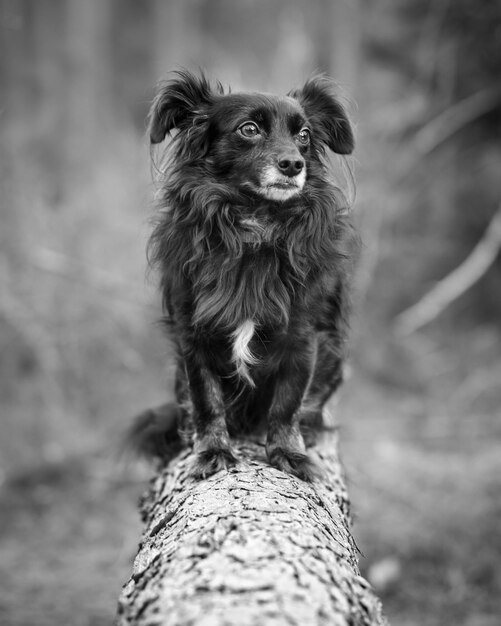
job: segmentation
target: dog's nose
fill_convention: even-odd
[[[278,162],[278,167],[281,173],[289,177],[297,176],[302,170],[304,166],[304,160],[300,159],[281,158]]]

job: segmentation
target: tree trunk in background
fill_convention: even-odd
[[[357,98],[360,57],[362,38],[363,15],[360,0],[320,0],[321,16],[319,23],[320,34],[319,51],[319,62],[321,69],[333,76],[352,97]]]
[[[158,474],[142,500],[141,511],[145,525],[142,539],[131,577],[124,587],[118,609],[118,626],[134,625],[217,626],[270,626],[279,625],[382,626],[388,623],[382,615],[380,603],[357,568],[357,548],[352,536],[347,493],[337,451],[337,437],[330,433],[312,455],[326,469],[324,477],[310,484],[270,467],[265,460],[263,446],[242,442],[236,447],[242,461],[234,468],[201,481],[190,479],[187,473],[192,456],[186,451]]]
[[[35,27],[33,16],[33,7],[30,3],[22,2],[18,0],[0,0],[0,50],[1,54],[0,65],[2,72],[1,78],[0,109],[4,118],[7,114],[7,119],[11,124],[14,119],[29,119],[35,107],[35,72],[32,61],[33,57],[33,35]],[[22,130],[29,132],[28,127]]]
[[[198,51],[198,44],[200,40],[200,32],[193,36],[190,35],[194,30],[195,10],[198,0],[154,0],[153,22],[154,36],[154,82],[164,78],[169,72],[186,64],[187,60],[194,61],[200,58]],[[203,60],[198,62],[203,65]]]
[[[13,203],[10,195],[27,184],[27,172],[26,151],[31,155],[34,142],[34,120],[37,114],[37,108],[33,61],[33,31],[32,6],[18,0],[0,0],[0,192],[2,200],[0,204],[0,274],[8,267],[7,258],[17,269],[24,258],[24,251],[21,244],[24,227],[22,211],[17,210],[18,205]]]
[[[106,146],[106,138],[112,118],[112,108],[109,100],[111,92],[110,85],[112,55],[109,49],[110,43],[111,5],[110,0],[67,0],[65,5],[66,15],[66,121],[63,137],[64,143],[64,161],[67,168],[66,180],[68,187],[66,196],[74,195],[74,184],[88,186],[94,170],[94,164],[99,162],[99,155]]]
[[[61,142],[55,142],[53,137],[58,137],[65,122],[66,86],[64,37],[61,16],[64,12],[64,0],[38,0],[32,4],[35,25],[34,34],[35,53],[33,63],[36,72],[37,96],[37,109],[33,126],[39,149],[39,161],[45,175],[45,179],[51,188],[47,190],[52,201],[57,204],[64,190],[64,156],[61,149]]]
[[[8,164],[20,172],[24,169],[22,164],[17,162],[21,159],[18,150],[11,148],[27,145],[32,139],[33,126],[31,122],[36,111],[35,71],[33,61],[33,33],[35,26],[33,22],[32,5],[16,0],[0,0],[0,122],[4,139],[9,149],[9,156],[14,162]],[[17,135],[13,143],[14,132]]]

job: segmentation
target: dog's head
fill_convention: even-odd
[[[354,146],[353,132],[345,110],[335,96],[332,83],[324,77],[313,77],[301,88],[282,97],[256,93],[225,93],[219,83],[214,90],[203,75],[197,76],[182,70],[173,80],[162,85],[153,103],[148,120],[151,144],[161,143],[167,134],[177,128],[177,156],[188,166],[197,166],[200,175],[208,175],[238,190],[247,191],[269,200],[281,202],[299,196],[327,148],[339,154],[350,154]]]

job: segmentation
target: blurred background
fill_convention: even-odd
[[[199,68],[233,88],[283,92],[301,84],[314,70],[333,75],[352,101],[351,111],[357,127],[355,218],[364,242],[357,275],[352,340],[351,377],[343,389],[338,415],[363,570],[381,596],[391,621],[402,626],[498,626],[501,614],[501,260],[498,255],[501,238],[501,1],[449,0],[142,0],[0,0],[0,623],[6,626],[111,625],[120,588],[129,574],[141,528],[135,504],[148,470],[117,464],[117,443],[132,414],[165,399],[171,377],[168,346],[156,321],[161,316],[153,278],[146,279],[145,247],[152,213],[152,191],[145,119],[156,81],[177,67]]]

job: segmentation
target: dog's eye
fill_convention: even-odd
[[[238,130],[243,137],[251,138],[256,136],[260,134],[259,127],[255,123],[251,122],[246,122],[239,127]]]
[[[303,128],[298,134],[297,136],[298,140],[301,144],[305,145],[309,144],[310,140],[310,132],[307,128]]]

